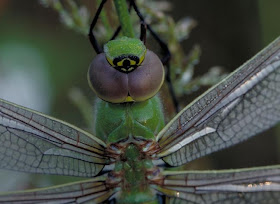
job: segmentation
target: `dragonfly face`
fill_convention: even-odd
[[[93,91],[103,100],[113,103],[119,103],[135,101],[135,102],[144,101],[154,96],[159,91],[164,80],[164,68],[158,56],[151,51],[146,49],[142,41],[125,37],[108,42],[104,47],[105,53],[98,54],[91,64],[88,73],[88,78],[89,84]]]

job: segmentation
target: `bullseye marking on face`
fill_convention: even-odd
[[[145,56],[146,52],[145,51],[144,55],[140,56],[140,58],[136,56],[132,55],[122,55],[115,58],[113,60],[106,58],[108,62],[109,62],[111,66],[118,70],[122,72],[128,73],[134,70],[139,66],[141,65],[141,64],[145,58]]]

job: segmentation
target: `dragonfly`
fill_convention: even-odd
[[[159,203],[163,194],[167,203],[278,203],[280,198],[279,189],[280,165],[242,169],[203,171],[189,171],[165,169],[162,162],[172,166],[178,166],[239,143],[277,124],[280,119],[280,97],[278,93],[280,86],[280,37],[231,74],[180,111],[169,123],[165,125],[161,102],[157,94],[164,80],[164,71],[162,60],[155,54],[146,48],[144,42],[145,22],[140,39],[128,37],[121,37],[110,41],[104,46],[104,50],[96,49],[98,54],[91,63],[88,73],[89,84],[100,99],[96,102],[95,121],[95,130],[93,134],[60,120],[4,100],[0,98],[0,168],[24,172],[83,177],[90,179],[46,188],[13,192],[4,192],[0,194],[0,203],[100,203],[104,202],[129,203]],[[89,33],[93,47],[98,47],[92,31],[94,20]],[[137,11],[135,2],[131,1],[132,7]],[[104,0],[97,11],[101,12]]]

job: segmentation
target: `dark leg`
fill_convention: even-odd
[[[161,48],[163,51],[164,56],[161,60],[164,65],[166,64],[166,62],[170,60],[171,55],[169,49],[167,45],[155,32],[151,27],[150,25],[146,23],[143,16],[136,5],[134,0],[130,0],[130,3],[134,9],[136,13],[140,19],[144,24],[146,24],[147,28],[150,32],[151,34],[154,38],[159,44]]]
[[[114,33],[110,40],[113,40],[117,37],[121,30],[121,27],[120,24]]]
[[[164,65],[166,65],[166,74],[165,78],[168,84],[169,91],[171,95],[172,99],[176,112],[179,112],[179,107],[177,99],[175,95],[174,89],[172,83],[170,75],[170,66],[169,62],[170,60],[171,54],[167,45],[155,32],[151,27],[149,24],[146,24],[143,16],[136,5],[134,0],[130,0],[130,3],[134,9],[140,19],[147,27],[153,37],[159,44],[163,52],[163,57],[161,60]]]
[[[147,24],[146,26],[145,22],[141,22],[141,29],[140,40],[143,41],[144,44],[146,44],[146,36]]]
[[[101,12],[103,7],[107,0],[102,0],[102,2],[100,4],[98,9],[92,22],[89,30],[89,34],[88,35],[91,43],[93,47],[97,54],[101,53],[102,51],[102,50],[99,45],[93,33],[93,29],[95,26],[97,22],[97,20]]]

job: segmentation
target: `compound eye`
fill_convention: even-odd
[[[89,68],[88,73],[88,81],[89,85],[93,91],[97,94],[98,97],[106,101],[114,103],[120,103],[125,102],[128,95],[128,81],[127,74],[124,74],[120,72],[111,66],[106,59],[105,54],[101,53],[94,58]]]
[[[128,88],[130,96],[135,101],[144,101],[154,96],[160,89],[164,81],[164,68],[162,63],[158,56],[156,54],[149,50],[148,49],[144,60],[140,66],[134,71],[128,74]]]

